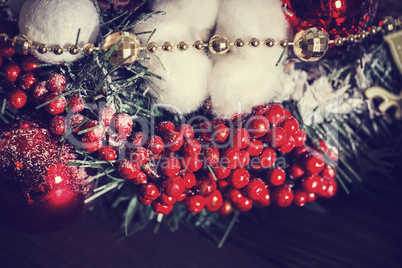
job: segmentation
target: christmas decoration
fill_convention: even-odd
[[[402,118],[401,104],[402,102],[402,94],[401,92],[398,96],[390,92],[383,88],[376,86],[378,87],[372,87],[366,90],[365,94],[367,98],[371,99],[376,98],[380,98],[384,100],[379,106],[379,110],[384,113],[385,112],[392,107],[395,107],[395,117],[397,120],[401,120]]]

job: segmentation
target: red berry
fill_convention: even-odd
[[[213,167],[213,171],[215,175],[215,177],[219,180],[224,179],[228,177],[232,169],[224,167],[220,165],[217,165]]]
[[[241,150],[240,153],[240,167],[246,167],[250,162],[250,157],[249,153],[245,150]]]
[[[139,192],[142,197],[148,200],[155,200],[159,197],[160,193],[160,192],[158,188],[154,183],[150,182],[142,185]]]
[[[319,187],[319,192],[316,194],[320,197],[324,197],[326,193],[326,191],[328,187],[328,181],[322,178],[320,178],[320,182],[321,180]]]
[[[124,113],[120,113],[120,114],[115,115],[113,122],[113,126],[116,131],[116,132],[125,137],[127,137],[131,134],[133,125],[133,121],[129,114]]]
[[[53,117],[50,123],[50,128],[51,132],[57,135],[62,135],[66,133],[66,118],[63,116],[57,116]]]
[[[290,206],[293,201],[294,197],[294,194],[291,188],[287,185],[282,185],[278,187],[273,191],[273,200],[277,206],[282,207],[286,207]]]
[[[284,108],[285,117],[288,118],[293,118],[293,116],[290,112],[289,110],[285,109]]]
[[[48,92],[45,85],[46,85],[46,82],[38,82],[33,85],[33,92],[32,94],[35,99],[42,101],[44,101]]]
[[[163,139],[158,136],[151,136],[147,141],[145,145],[145,149],[146,148],[151,151],[151,152],[155,154],[161,154],[164,148]]]
[[[268,206],[271,204],[270,192],[269,191],[267,188],[264,188],[262,192],[262,197],[260,199],[256,200],[255,201],[256,204],[263,207]]]
[[[244,168],[237,168],[239,169],[232,170],[232,171],[227,180],[230,185],[234,187],[239,189],[245,187],[249,182],[250,176],[248,171]]]
[[[66,106],[66,98],[65,100],[64,96],[60,96],[56,94],[50,94],[46,99],[46,101],[51,101],[46,107],[47,112],[53,115],[57,115],[63,113]]]
[[[183,124],[179,126],[174,129],[181,134],[180,135],[184,137],[185,138],[190,139],[194,138],[194,131],[193,127],[187,124]]]
[[[185,183],[181,177],[177,176],[170,176],[165,179],[163,183],[163,191],[166,195],[176,197],[180,196],[184,191],[185,189]]]
[[[182,178],[185,184],[185,188],[188,189],[190,189],[195,186],[197,182],[196,179],[195,175],[191,172],[187,171],[182,174],[181,173],[181,178]]]
[[[314,143],[312,146],[313,150],[314,150],[320,154],[322,153],[326,153],[328,152],[328,148],[327,144],[322,140],[320,139],[316,142],[318,142],[318,145]]]
[[[4,72],[4,78],[6,81],[14,83],[17,79],[20,74],[21,70],[18,64],[14,62],[9,62],[9,63],[5,65]]]
[[[313,193],[318,194],[320,190],[321,186],[321,181],[319,176],[313,174],[313,175],[308,176],[303,178],[301,181],[302,188],[307,192],[309,193]]]
[[[142,147],[138,147],[133,149],[130,155],[130,160],[140,166],[144,164],[148,161],[148,153],[146,149]]]
[[[183,146],[183,150],[185,153],[191,157],[197,156],[200,154],[201,150],[201,146],[199,142],[197,140],[193,139],[188,139],[184,142]]]
[[[87,136],[83,136],[85,137],[82,137],[82,145],[85,150],[89,152],[94,152],[98,150],[102,145],[102,140],[90,141]]]
[[[316,174],[320,173],[323,169],[325,164],[321,156],[317,154],[309,154],[307,158],[303,161],[305,161],[305,168],[308,172],[312,174]]]
[[[226,182],[228,181],[225,180],[219,180],[217,181],[217,185],[218,189],[222,192],[225,192],[230,188],[232,187]]]
[[[209,146],[209,147],[204,148],[203,153],[206,164],[210,166],[214,166],[218,164],[220,159],[219,156],[220,156],[218,148],[217,148],[213,146]]]
[[[249,144],[246,149],[250,156],[257,156],[261,154],[263,150],[263,145],[262,141],[258,140],[252,140]]]
[[[336,175],[335,170],[335,168],[330,166],[331,165],[324,165],[324,167],[322,171],[320,172],[320,176],[322,177],[326,180],[330,181],[334,179],[335,179]]]
[[[334,196],[335,196],[336,192],[337,192],[338,188],[337,182],[334,180],[330,181],[328,181],[327,189],[326,189],[324,197],[326,198],[330,198]]]
[[[140,169],[138,165],[130,161],[128,160],[130,159],[125,159],[120,162],[118,169],[121,176],[126,179],[131,179],[129,180],[136,178],[138,174],[140,171]]]
[[[25,106],[27,99],[26,93],[19,89],[15,89],[13,90],[7,94],[7,103],[10,108],[15,109],[19,109]]]
[[[50,75],[48,80],[47,81],[46,86],[49,91],[57,93],[59,92],[63,92],[65,90],[66,86],[66,79],[63,75],[59,74],[54,74]]]
[[[232,188],[228,190],[226,194],[226,198],[235,204],[240,202],[244,197],[242,193],[237,189],[236,188]]]
[[[209,177],[202,177],[201,179],[197,180],[197,182],[195,188],[196,192],[201,195],[205,197],[210,196],[216,189],[216,183],[214,179]]]
[[[266,113],[265,112],[265,117],[268,119],[269,123],[274,124],[279,124],[283,121],[285,117],[285,113],[281,105],[277,104],[270,104],[269,106],[268,104],[268,109]]]
[[[160,214],[167,214],[171,212],[174,206],[172,205],[166,205],[159,202],[155,200],[151,204],[152,209],[157,213]]]
[[[181,158],[181,164],[182,166],[186,171],[195,172],[199,170],[200,170],[203,165],[203,163],[198,156],[192,157],[188,156],[184,156],[186,157]]]
[[[244,212],[248,211],[252,208],[253,204],[253,202],[252,200],[245,197],[244,198],[240,200],[241,201],[235,204],[238,210]]]
[[[317,198],[316,194],[312,193],[307,193],[307,202],[314,202]]]
[[[251,136],[253,136],[257,138],[264,136],[268,131],[269,129],[269,123],[267,119],[265,117],[261,116],[253,116],[247,121],[246,126],[246,127]]]
[[[307,137],[305,131],[301,129],[299,129],[293,136],[293,137],[295,141],[295,146],[298,147],[303,146],[305,143],[307,139]]]
[[[109,127],[111,125],[113,117],[115,116],[116,112],[115,108],[111,106],[104,106],[106,107],[102,107],[99,113],[99,118],[100,116],[101,121],[105,127]]]
[[[247,147],[250,142],[250,136],[246,129],[242,128],[237,128],[232,131],[232,145],[235,149],[236,148],[242,149]]]
[[[110,146],[103,146],[105,147],[101,147],[98,151],[98,156],[100,160],[108,161],[112,161],[116,159],[117,158],[117,154],[115,150]]]
[[[156,135],[162,137],[167,133],[174,130],[175,128],[174,124],[172,122],[168,121],[163,121],[165,122],[161,122],[156,125],[155,128]]]
[[[144,133],[140,132],[136,132],[133,136],[131,140],[132,145],[135,147],[140,147],[144,145],[146,143],[147,139],[146,135]]]
[[[219,210],[223,203],[223,198],[221,193],[219,190],[215,190],[211,195],[205,198],[205,208],[209,211],[213,212]]]
[[[140,184],[144,184],[148,182],[148,180],[147,176],[144,172],[140,171],[137,176],[137,177],[131,180],[133,183],[138,185]]]
[[[295,141],[293,137],[292,136],[288,136],[287,140],[280,146],[278,147],[277,148],[278,151],[284,154],[291,152],[295,147]]]
[[[299,129],[299,122],[294,118],[287,118],[289,119],[285,119],[281,124],[281,126],[285,131],[288,136],[292,136],[296,134],[296,133]]]
[[[272,147],[276,147],[280,146],[286,142],[287,138],[287,137],[286,133],[284,129],[280,127],[272,127],[267,133],[263,140],[266,142],[268,142]]]
[[[145,198],[140,195],[142,193],[138,192],[137,197],[140,203],[144,205],[148,205],[152,203],[153,201],[154,200],[150,200]]]
[[[163,158],[161,169],[162,173],[166,175],[167,176],[173,176],[177,174],[180,170],[181,167],[180,162],[178,159],[172,156],[171,157]]]
[[[190,211],[192,213],[198,213],[202,211],[205,205],[205,198],[200,195],[195,195],[191,196],[187,196],[185,200],[185,206],[189,212]]]
[[[263,115],[267,112],[268,108],[267,106],[263,105],[259,105],[254,107],[253,106],[252,113],[258,115]]]
[[[12,57],[15,53],[14,47],[13,47],[11,42],[0,42],[0,56],[3,57],[7,58]]]
[[[36,75],[31,72],[27,72],[23,74],[19,77],[19,84],[22,90],[23,90],[27,91],[31,89],[36,82],[37,80]]]
[[[71,112],[77,113],[83,111],[85,106],[85,101],[81,96],[77,95],[74,94],[73,96],[72,94],[68,101],[68,106]]]
[[[169,149],[171,151],[177,151],[182,147],[183,143],[183,137],[179,132],[175,131],[171,131],[169,132],[168,132],[164,135],[163,140],[165,148]]]
[[[20,62],[21,69],[27,72],[29,71],[33,71],[41,67],[38,66],[42,63],[38,60],[38,59],[31,55],[30,55],[23,57]]]
[[[265,148],[262,153],[259,157],[260,161],[260,164],[262,168],[268,168],[274,165],[276,161],[277,157],[276,153],[275,152],[272,148]]]
[[[183,192],[183,194],[176,198],[176,202],[181,202],[182,201],[186,198],[188,194],[185,192]]]
[[[67,128],[73,132],[79,132],[82,128],[82,126],[77,128],[76,127],[83,121],[85,117],[83,115],[76,113],[78,114],[74,114],[70,116],[69,116],[67,121],[68,123]]]
[[[219,209],[218,211],[220,215],[225,216],[226,216],[232,213],[233,209],[231,202],[227,200],[223,200],[223,204],[222,205]]]
[[[294,201],[293,201],[295,205],[300,207],[304,206],[307,202],[307,193],[299,189],[294,191]]]
[[[240,152],[238,148],[229,148],[225,150],[221,158],[221,165],[228,168],[233,169],[235,169],[239,167],[241,163],[241,157]]]
[[[286,177],[285,171],[283,169],[279,168],[275,168],[270,170],[267,172],[267,179],[270,184],[276,186],[282,185],[285,181]]]
[[[244,190],[245,195],[250,199],[253,200],[258,200],[262,198],[263,198],[263,194],[265,189],[266,189],[266,185],[265,184],[261,179],[256,178],[251,180],[250,181],[247,185]]]
[[[172,205],[176,202],[177,198],[177,197],[170,196],[163,193],[162,193],[159,198],[160,203],[163,205]]]
[[[304,171],[299,163],[295,162],[296,163],[292,163],[287,169],[288,174],[290,179],[296,179],[304,175],[305,171]]]
[[[105,130],[101,123],[99,121],[91,120],[85,124],[84,129],[93,129],[85,133],[85,136],[89,139],[87,140],[94,141],[99,140],[103,138],[105,134]]]
[[[229,135],[229,129],[226,125],[222,124],[219,124],[214,127],[214,130],[216,131],[213,132],[212,139],[216,141],[217,142],[222,142],[226,141]]]

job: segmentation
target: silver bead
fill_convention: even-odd
[[[294,43],[293,47],[294,53],[298,58],[304,61],[312,62],[313,61],[317,61],[323,57],[326,53],[328,49],[329,45],[329,37],[328,33],[321,28],[314,27],[310,28],[301,31],[297,33],[294,39]]]

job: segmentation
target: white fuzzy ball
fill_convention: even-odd
[[[27,36],[35,42],[46,44],[49,48],[55,45],[59,45],[66,49],[71,45],[76,43],[77,34],[80,28],[80,32],[78,46],[82,47],[87,43],[95,43],[99,30],[99,16],[93,3],[91,0],[30,0],[25,2],[21,10],[19,18],[19,24],[20,32]],[[82,56],[82,54],[74,55],[65,52],[61,55],[56,55],[52,53],[40,54],[33,50],[33,55],[43,61],[58,64],[65,62],[71,62]]]

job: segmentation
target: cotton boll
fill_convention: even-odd
[[[180,113],[188,113],[198,108],[207,97],[207,92],[206,88],[209,74],[212,64],[206,55],[198,51],[190,50],[185,52],[167,53],[162,53],[158,55],[159,59],[152,55],[148,62],[143,63],[149,67],[149,71],[162,76],[162,80],[154,79],[157,88],[149,92],[157,99],[157,103],[162,105],[173,112]]]
[[[79,28],[80,32],[78,43],[78,47],[82,47],[87,43],[95,43],[99,30],[99,16],[92,1],[88,0],[64,0],[60,1],[44,0],[30,0],[25,2],[20,12],[19,23],[20,32],[27,36],[35,42],[45,44],[50,48],[55,45],[59,45],[66,49],[71,45],[76,43]],[[59,64],[65,61],[70,62],[75,60],[82,56],[82,54],[74,55],[65,52],[61,55],[55,55],[52,53],[40,54],[35,50],[31,53],[42,61]]]

